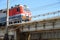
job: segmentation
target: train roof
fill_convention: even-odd
[[[0,18],[5,17],[6,17],[6,13],[0,13]]]

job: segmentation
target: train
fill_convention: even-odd
[[[16,5],[13,7],[9,8],[9,24],[16,23],[20,23],[18,22],[22,23],[24,20],[24,22],[31,21],[32,17],[31,19],[32,14],[31,16],[31,11],[30,11],[28,6],[26,5]],[[7,16],[6,18],[7,10],[8,9],[2,9],[4,10],[0,10],[0,25],[6,25],[6,20]]]

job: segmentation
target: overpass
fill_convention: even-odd
[[[9,25],[9,29],[10,35],[14,35],[12,34],[16,35],[14,36],[16,40],[60,40],[60,16],[56,16],[54,17],[45,19],[32,21],[20,23],[14,23]],[[56,11],[56,12],[49,13],[42,15],[38,15],[41,16],[42,16],[54,14],[58,13],[59,15],[60,11]],[[5,28],[3,27],[0,28],[3,30],[5,30]],[[39,16],[34,16],[34,18],[38,17]]]

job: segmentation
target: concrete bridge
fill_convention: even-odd
[[[60,40],[60,17],[58,16],[55,17],[41,20],[32,21],[21,23],[10,24],[9,27],[9,33],[11,39],[11,35],[13,35],[15,39],[16,40]],[[0,29],[0,32],[3,37],[5,32],[5,27],[2,26]],[[58,12],[59,12],[59,11],[58,10]]]

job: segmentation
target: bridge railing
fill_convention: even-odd
[[[60,17],[60,10],[54,12],[50,12],[42,14],[41,14],[34,16],[32,16],[33,19],[31,20],[36,20],[41,19],[39,20],[47,19],[55,17]]]

